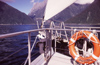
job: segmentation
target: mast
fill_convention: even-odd
[[[44,17],[43,15],[42,23],[41,24],[41,28],[45,27],[44,26],[44,21],[45,23]]]

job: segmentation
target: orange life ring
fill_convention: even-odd
[[[72,57],[78,62],[82,64],[90,64],[96,61],[100,55],[100,46],[99,39],[92,33],[88,31],[78,31],[80,32],[76,32],[71,38],[69,42],[69,50]],[[78,38],[83,38],[81,37],[87,38],[93,41],[92,43],[94,47],[94,50],[92,55],[88,57],[83,57],[78,55],[75,50],[75,44],[76,40],[80,39]]]

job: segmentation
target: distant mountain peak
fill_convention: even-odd
[[[47,0],[43,0],[45,1],[39,2],[34,3],[33,8],[31,10],[28,15],[31,16],[29,15],[33,15],[31,14],[39,10],[40,10],[46,6]]]

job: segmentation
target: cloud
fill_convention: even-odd
[[[31,0],[31,1],[33,4],[35,0]]]
[[[14,0],[0,0],[0,1],[7,2],[14,2]]]
[[[78,0],[74,3],[85,5],[83,4],[90,4],[94,2],[94,0]]]
[[[31,3],[43,2],[45,0],[31,0]]]
[[[39,2],[41,0],[31,0],[32,3]]]

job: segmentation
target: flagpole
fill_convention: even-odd
[[[41,28],[45,27],[44,26],[44,21],[45,23],[44,17],[43,15],[42,23],[41,24]]]

